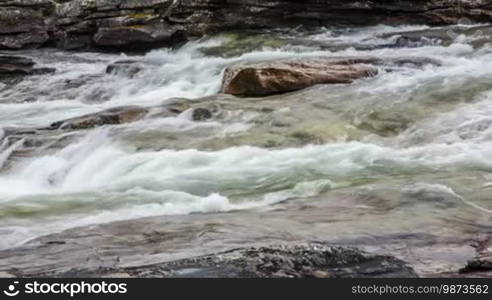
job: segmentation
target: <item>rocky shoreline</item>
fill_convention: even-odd
[[[356,1],[324,0],[300,1],[282,0],[262,2],[245,0],[239,1],[207,0],[62,0],[10,0],[0,2],[0,49],[19,49],[46,46],[55,46],[61,49],[97,48],[111,50],[134,50],[177,45],[192,37],[214,32],[238,29],[270,28],[308,26],[353,25],[364,26],[378,24],[418,24],[441,25],[454,24],[463,19],[478,22],[490,22],[492,18],[492,0],[473,1],[463,0],[454,0]]]
[[[4,232],[27,225],[33,215],[48,223],[66,213],[70,221],[103,211],[103,221],[83,223],[65,230],[52,229],[0,250],[0,277],[319,277],[492,277],[491,220],[483,204],[480,192],[490,191],[490,178],[481,153],[463,162],[463,144],[485,135],[492,122],[460,123],[445,122],[458,137],[446,135],[445,130],[432,123],[433,118],[470,104],[490,89],[490,79],[472,64],[486,56],[492,33],[491,25],[382,30],[366,45],[356,35],[339,44],[311,37],[303,40],[293,34],[311,27],[423,24],[441,26],[463,22],[492,22],[492,0],[428,0],[324,1],[127,0],[8,0],[0,2],[0,91],[6,91],[2,103],[10,108],[35,103],[41,105],[20,115],[29,121],[17,125],[5,124],[0,130],[0,168],[7,187],[33,174],[33,181],[39,179],[40,200],[21,193],[0,204],[0,217],[8,221]],[[215,60],[214,70],[199,79],[208,81],[210,73],[220,79],[211,93],[200,91],[199,97],[176,97],[171,93],[153,94],[150,102],[142,103],[133,99],[149,80],[161,87],[174,82],[178,69],[172,66],[153,77],[148,74],[177,57],[115,56],[114,51],[148,50],[164,46],[178,48],[187,41],[219,32],[232,36],[231,41],[183,54],[188,59]],[[100,64],[95,69],[74,74],[51,66],[50,62],[39,64],[34,51],[76,50],[69,53],[86,65]],[[65,186],[65,178],[82,163],[71,182],[90,181],[116,156],[125,168],[107,171],[100,181],[81,190]],[[129,93],[130,103],[111,103],[111,91],[103,80],[113,83],[139,84]],[[142,204],[158,211],[175,197],[197,206],[185,211],[171,201],[171,213],[138,215],[132,211]],[[278,39],[252,34],[241,39],[228,30],[278,31],[285,35]],[[33,168],[12,179],[8,177],[24,158],[41,158]],[[218,165],[226,169],[223,187],[213,160],[229,150],[237,156]],[[473,65],[465,76],[446,58],[456,53],[456,60]],[[111,213],[119,214],[119,199],[130,212],[128,219],[106,219]],[[191,75],[204,66],[189,69],[183,91],[201,82]],[[101,143],[105,161],[84,162]],[[274,49],[250,61],[244,53],[253,53],[265,45]],[[447,75],[456,72],[465,80],[450,88]],[[113,176],[122,176],[122,190],[107,188]],[[81,141],[94,132],[107,134],[93,144]],[[41,94],[32,87],[29,79],[38,84],[54,79]],[[58,109],[62,112],[54,118],[28,119]],[[458,155],[446,160],[452,144],[458,139]],[[431,51],[433,46],[451,47],[458,37],[465,41],[449,49]],[[123,176],[138,169],[148,172],[128,179]],[[161,169],[170,172],[159,181],[152,178]],[[308,45],[318,54],[297,55]],[[444,136],[434,150],[430,141],[440,134]],[[387,55],[394,49],[407,49],[404,55]],[[86,98],[78,97],[86,87],[94,87]],[[288,44],[286,56],[277,56],[278,49]],[[301,147],[308,153],[306,158],[294,152]],[[43,173],[48,164],[61,167]],[[90,55],[114,55],[100,60]],[[444,158],[442,164],[434,163],[434,157]],[[54,91],[61,94],[39,100]],[[464,188],[461,194],[448,186]],[[217,196],[222,193],[239,202]],[[201,207],[195,199],[208,201]]]

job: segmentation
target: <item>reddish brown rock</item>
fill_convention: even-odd
[[[246,96],[264,96],[298,90],[318,84],[347,84],[359,79],[376,75],[378,71],[376,67],[366,64],[373,61],[357,60],[307,59],[309,60],[291,60],[234,66],[227,68],[225,72],[222,87],[222,92],[228,94]]]

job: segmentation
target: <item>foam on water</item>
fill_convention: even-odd
[[[204,55],[200,49],[219,45],[225,42],[224,38],[213,38],[190,42],[178,50],[164,49],[155,50],[143,56],[133,56],[87,53],[69,54],[46,49],[44,54],[36,58],[40,65],[57,68],[57,72],[50,76],[33,76],[18,84],[14,90],[8,89],[0,90],[0,125],[45,126],[50,122],[93,112],[112,107],[126,105],[157,105],[169,98],[176,97],[196,98],[213,94],[219,91],[223,70],[229,65],[243,61],[257,61],[295,57],[338,56],[362,56],[366,55],[381,57],[425,57],[436,58],[443,61],[444,68],[428,68],[423,71],[409,70],[395,74],[384,74],[376,79],[377,81],[360,91],[382,94],[389,92],[395,93],[416,91],[425,83],[447,78],[458,84],[472,78],[491,75],[489,71],[492,66],[492,53],[479,53],[467,44],[458,42],[448,47],[440,46],[428,46],[416,48],[391,48],[368,50],[357,50],[349,47],[336,52],[322,51],[311,47],[293,50],[289,45],[276,49],[267,48],[228,58]],[[144,70],[133,78],[105,73],[106,66],[116,60],[134,59],[144,66]],[[379,33],[404,31],[424,28],[377,26],[357,31],[353,34],[359,39],[371,39]],[[351,40],[350,34],[339,37]],[[323,39],[322,34],[315,39]]]
[[[390,40],[387,38],[383,38],[384,34],[396,34],[401,32],[416,31],[427,29],[430,27],[425,25],[401,26],[397,27],[388,25],[379,25],[362,28],[339,30],[334,30],[326,29],[322,32],[309,36],[312,40],[328,42],[335,44],[347,45],[354,44],[375,45],[384,44]]]
[[[246,146],[229,148],[221,151],[207,152],[192,149],[179,151],[169,150],[138,152],[130,146],[122,145],[112,141],[106,129],[93,131],[78,143],[72,144],[55,154],[32,158],[0,177],[0,197],[3,203],[13,201],[22,196],[45,194],[65,194],[69,193],[125,191],[137,186],[147,190],[160,191],[172,189],[200,195],[208,195],[215,192],[234,193],[235,189],[248,190],[267,190],[273,184],[289,186],[298,182],[300,178],[313,180],[320,176],[336,181],[359,177],[370,177],[378,174],[409,173],[450,168],[492,170],[492,151],[491,142],[473,143],[434,144],[399,149],[359,142],[338,143],[300,148],[270,150]]]
[[[312,48],[293,48],[288,45],[277,49],[265,48],[234,57],[205,56],[199,48],[220,45],[224,40],[215,38],[191,42],[178,50],[158,49],[143,56],[129,57],[121,55],[85,53],[66,53],[50,50],[39,57],[40,64],[58,68],[53,76],[34,76],[18,84],[15,90],[0,87],[0,126],[44,126],[56,121],[121,105],[158,105],[173,97],[197,98],[218,92],[224,68],[236,62],[295,57],[339,56],[414,57],[428,57],[441,61],[442,66],[425,66],[421,69],[402,67],[394,72],[386,71],[384,67],[376,78],[358,81],[340,94],[328,95],[333,98],[360,98],[363,102],[386,106],[419,101],[417,96],[440,92],[447,95],[469,87],[478,90],[468,101],[473,103],[420,122],[399,136],[382,144],[374,141],[337,143],[288,149],[264,149],[246,146],[229,148],[219,151],[178,150],[141,151],[113,136],[110,128],[101,128],[88,131],[85,137],[53,154],[24,158],[0,174],[0,227],[2,238],[0,248],[11,247],[34,237],[78,226],[151,216],[229,211],[264,207],[290,199],[312,197],[333,189],[355,185],[362,180],[369,182],[383,180],[396,176],[418,176],[433,172],[492,172],[491,112],[492,52],[486,48],[475,49],[461,38],[449,46],[432,45],[413,48],[388,48],[361,50],[349,47],[334,52]],[[141,131],[151,128],[172,128],[177,131],[194,129],[200,126],[216,128],[223,134],[247,130],[250,125],[238,122],[226,127],[217,122],[195,123],[190,118],[188,111],[177,117],[148,120],[122,125],[121,130]],[[379,44],[383,42],[380,34],[426,29],[422,27],[398,27],[378,26],[340,35],[329,32],[307,38],[343,43]],[[121,59],[135,59],[146,67],[133,78],[105,73],[106,65]],[[3,129],[0,133],[0,168],[22,141],[9,146],[3,141]],[[448,193],[455,192],[426,182],[424,188]],[[475,204],[456,194],[464,202],[486,213],[490,210]],[[35,101],[15,103],[35,95]]]
[[[196,150],[139,152],[112,143],[104,130],[93,132],[78,144],[73,144],[53,155],[35,158],[0,178],[0,213],[4,219],[7,241],[18,243],[42,233],[83,225],[102,223],[148,216],[216,212],[262,207],[293,198],[310,197],[340,186],[337,182],[342,182],[346,186],[361,179],[374,180],[383,175],[419,174],[439,170],[492,170],[492,143],[478,145],[462,144],[434,144],[429,146],[404,149],[393,149],[359,142],[333,144],[295,149],[269,150],[251,147],[238,147],[215,152],[205,152]],[[10,227],[24,227],[33,220],[46,225],[23,235]]]

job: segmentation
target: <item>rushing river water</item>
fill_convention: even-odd
[[[40,236],[79,226],[152,216],[203,214],[231,211],[239,217],[254,209],[288,223],[300,216],[307,227],[298,232],[309,238],[317,238],[320,231],[338,238],[349,235],[409,232],[426,232],[441,235],[473,234],[490,230],[492,206],[492,49],[486,26],[466,27],[467,34],[454,33],[461,27],[432,29],[422,26],[393,27],[381,26],[351,29],[320,29],[315,32],[284,32],[243,35],[227,34],[191,42],[178,49],[158,49],[142,55],[72,52],[44,49],[16,53],[32,57],[41,66],[56,68],[56,73],[32,76],[14,84],[0,83],[0,128],[30,128],[47,126],[53,122],[124,105],[154,106],[166,103],[171,98],[181,97],[194,99],[219,93],[223,70],[234,63],[296,57],[339,56],[370,56],[385,59],[401,57],[423,57],[439,61],[441,65],[405,66],[389,69],[382,67],[378,76],[358,81],[350,85],[320,86],[283,96],[274,96],[280,114],[288,110],[294,97],[301,108],[304,102],[313,103],[334,120],[316,124],[316,132],[330,132],[332,138],[321,142],[307,141],[305,145],[262,147],[247,141],[227,145],[227,136],[240,137],[255,129],[254,114],[243,114],[227,121],[193,122],[186,112],[176,117],[158,118],[76,132],[58,132],[38,139],[62,140],[71,135],[76,136],[62,146],[24,151],[27,143],[23,139],[12,141],[0,134],[0,248],[9,248]],[[159,138],[166,134],[187,135],[187,141],[205,134],[224,141],[215,147],[197,144],[192,147],[163,142]],[[123,59],[137,60],[145,68],[134,77],[104,73],[108,64]],[[434,33],[436,38],[422,38],[401,43],[401,34]],[[302,208],[307,205],[323,207],[310,217]],[[386,133],[385,128],[401,124],[399,132]],[[244,99],[238,98],[233,101],[239,107]],[[335,121],[344,129],[333,130]],[[277,208],[288,211],[279,217]],[[364,118],[373,120],[368,126]],[[315,118],[308,111],[306,118]]]

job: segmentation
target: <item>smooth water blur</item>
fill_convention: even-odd
[[[325,29],[321,32],[269,37],[264,46],[265,36],[251,51],[234,56],[212,55],[206,49],[234,48],[239,38],[225,35],[192,42],[177,50],[161,49],[139,56],[87,53],[68,53],[50,49],[29,52],[41,65],[57,68],[56,74],[29,77],[12,88],[0,88],[0,126],[45,126],[55,121],[123,105],[158,105],[174,97],[198,98],[219,92],[223,69],[236,62],[298,57],[335,56],[371,56],[383,58],[424,57],[439,60],[442,66],[427,65],[420,68],[404,66],[390,70],[381,67],[378,77],[358,81],[352,85],[327,87],[330,92],[312,95],[337,114],[357,118],[371,111],[400,113],[417,120],[412,126],[397,136],[386,138],[368,136],[364,140],[284,149],[265,149],[248,146],[232,147],[217,151],[163,149],[142,151],[105,127],[88,131],[84,137],[56,152],[21,158],[0,174],[0,248],[10,247],[38,236],[77,226],[150,216],[233,211],[256,208],[268,208],[287,200],[329,195],[331,191],[388,184],[400,191],[394,195],[403,206],[408,199],[423,200],[423,211],[437,209],[439,217],[447,218],[447,206],[436,208],[434,202],[444,198],[472,213],[488,216],[491,212],[492,160],[492,52],[489,44],[476,48],[461,36],[448,46],[438,44],[403,48],[377,46],[392,44],[401,32],[425,30],[422,26],[378,26],[347,31]],[[145,68],[133,78],[104,73],[108,64],[121,59],[134,59]],[[145,123],[154,130],[170,127],[196,126],[182,116]],[[22,145],[22,140],[12,145],[0,144],[0,168]],[[312,41],[339,46],[337,50],[326,50]],[[142,132],[141,122],[124,125]],[[279,39],[275,48],[270,39]],[[221,126],[211,122],[201,126]],[[327,201],[337,201],[327,196]]]

